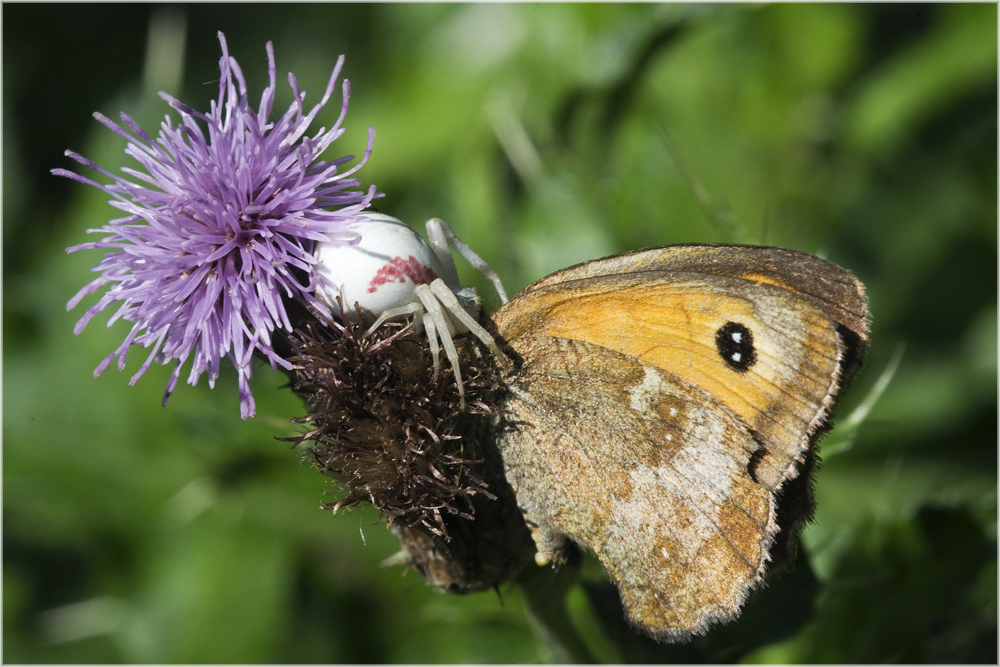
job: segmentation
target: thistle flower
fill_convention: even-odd
[[[390,523],[423,526],[435,534],[446,535],[445,516],[451,514],[471,519],[471,498],[479,493],[495,499],[475,472],[478,432],[488,428],[491,412],[487,396],[496,382],[491,361],[473,355],[469,339],[456,340],[467,367],[470,402],[467,411],[460,406],[453,375],[433,371],[427,342],[407,336],[410,330],[386,325],[364,334],[375,317],[359,312],[357,320],[315,322],[295,331],[290,339],[295,350],[296,389],[309,405],[309,415],[293,421],[311,425],[305,433],[289,441],[304,447],[319,469],[339,482],[347,497],[326,507],[332,511],[370,501]]]
[[[271,347],[275,329],[292,330],[283,299],[294,299],[325,314],[328,308],[314,297],[315,282],[311,277],[316,242],[357,243],[358,237],[346,225],[377,196],[373,185],[367,193],[358,190],[359,181],[351,177],[370,157],[375,132],[371,127],[364,158],[353,168],[338,174],[338,167],[354,159],[352,155],[325,162],[317,159],[343,132],[341,125],[348,107],[349,82],[343,81],[341,114],[332,128],[307,137],[307,129],[331,97],[345,59],[340,56],[321,102],[304,114],[304,97],[292,73],[287,77],[295,100],[277,122],[271,119],[276,83],[273,44],[266,44],[270,82],[256,111],[250,107],[244,78],[221,33],[220,92],[207,114],[194,110],[165,93],[159,93],[181,116],[177,126],[167,116],[155,141],[125,113],[120,114],[126,129],[97,112],[95,118],[128,141],[126,152],[146,170],[122,169],[132,180],[113,174],[70,150],[65,155],[113,180],[105,185],[61,168],[52,172],[98,188],[114,197],[109,203],[128,214],[89,231],[109,234],[103,240],[72,246],[66,250],[111,249],[93,270],[101,274],[69,301],[67,309],[75,307],[85,295],[111,286],[75,325],[77,335],[93,317],[116,302],[122,302],[108,324],[121,318],[134,324],[123,343],[95,369],[96,377],[117,357],[119,371],[125,368],[126,351],[135,344],[154,349],[129,384],[134,384],[154,360],[163,364],[177,360],[162,400],[165,405],[188,358],[193,360],[187,383],[194,385],[205,371],[213,388],[222,357],[227,356],[238,370],[242,418],[253,416],[256,408],[249,387],[252,353],[261,352],[275,367],[291,368]]]
[[[308,402],[308,415],[295,421],[308,427],[299,437],[280,439],[292,442],[324,474],[336,481],[344,495],[340,500],[323,506],[334,512],[370,501],[400,540],[405,551],[385,562],[413,566],[432,584],[448,592],[465,593],[495,588],[513,577],[525,565],[533,561],[535,546],[512,489],[506,480],[496,434],[499,416],[494,408],[504,391],[498,362],[469,336],[454,340],[465,376],[466,400],[463,407],[453,374],[434,371],[429,340],[410,336],[411,327],[389,322],[368,333],[375,316],[362,310],[355,319],[315,321],[292,333],[289,340],[295,352],[295,390]],[[337,308],[343,311],[342,297],[337,296]]]

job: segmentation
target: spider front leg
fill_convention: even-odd
[[[434,288],[435,284],[440,285],[451,297],[456,307],[468,318],[467,314],[441,279],[437,279],[429,286],[424,284],[416,286],[416,293],[427,312],[425,316],[425,323],[431,348],[435,376],[439,370],[436,338],[440,339],[453,370],[459,395],[461,409],[465,408],[464,391],[460,370],[459,358],[452,336],[455,332],[455,328],[441,307],[437,292]],[[434,336],[431,327],[437,330],[438,336]]]
[[[432,359],[433,376],[436,377],[439,370],[439,337],[437,333],[438,328],[433,313],[425,312],[418,317],[422,320],[425,331],[427,332],[428,344]],[[441,333],[445,336],[449,335],[446,326]],[[463,394],[460,386],[460,398]]]
[[[506,294],[499,276],[493,268],[466,244],[457,238],[450,226],[439,218],[431,218],[425,225],[430,245],[436,256],[442,268],[448,275],[442,276],[449,285],[460,285],[454,261],[451,255],[451,249],[455,249],[467,261],[491,281],[500,297],[502,305],[508,301]]]
[[[491,352],[499,356],[500,352],[493,337],[464,309],[452,291],[439,278],[430,284],[429,289],[448,310],[466,329],[477,337],[489,348]]]

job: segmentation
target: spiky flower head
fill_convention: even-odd
[[[340,57],[321,101],[307,113],[294,75],[287,75],[294,101],[281,118],[271,119],[277,79],[272,43],[266,45],[270,81],[256,111],[251,107],[243,74],[219,32],[222,51],[219,95],[204,114],[161,92],[161,96],[181,117],[176,127],[168,114],[155,141],[127,113],[120,114],[125,128],[96,112],[95,118],[128,141],[126,153],[138,161],[143,170],[123,168],[124,178],[69,150],[66,155],[112,180],[105,185],[61,168],[52,172],[98,188],[112,196],[111,205],[128,214],[89,232],[109,234],[101,240],[69,247],[68,252],[86,249],[110,250],[93,270],[101,274],[81,290],[66,306],[72,310],[85,295],[111,286],[75,325],[78,334],[95,315],[121,301],[109,324],[120,318],[134,324],[122,344],[95,369],[96,377],[116,358],[119,370],[124,370],[126,353],[133,344],[153,349],[129,384],[134,384],[154,360],[162,364],[177,361],[164,395],[165,404],[188,358],[193,361],[187,383],[194,384],[205,371],[213,388],[223,357],[228,357],[238,370],[242,417],[252,417],[256,410],[249,387],[253,352],[260,352],[274,367],[291,367],[272,347],[272,335],[277,329],[292,330],[284,299],[294,299],[325,314],[328,308],[315,298],[311,267],[317,262],[313,252],[317,241],[357,243],[357,234],[346,227],[376,196],[374,186],[364,193],[352,175],[369,159],[375,133],[371,127],[364,159],[347,171],[337,172],[353,155],[324,162],[317,158],[343,133],[342,123],[348,107],[349,83],[343,80],[341,114],[332,128],[307,137],[306,131],[333,94],[345,58]]]
[[[303,448],[322,471],[339,482],[347,496],[326,508],[334,510],[370,501],[390,523],[423,526],[434,534],[447,535],[446,521],[449,514],[471,519],[473,496],[495,497],[475,472],[480,446],[492,417],[489,395],[496,383],[493,361],[474,353],[474,344],[467,336],[454,341],[463,359],[469,404],[462,408],[452,373],[434,373],[427,342],[408,336],[410,327],[401,330],[387,324],[365,334],[375,317],[361,311],[355,320],[313,322],[295,331],[290,341],[299,354],[295,357],[296,389],[309,405],[309,415],[296,421],[310,425],[308,431],[290,441]]]
[[[454,339],[464,378],[466,403],[463,407],[453,373],[435,371],[428,339],[412,335],[412,325],[388,322],[370,331],[375,315],[362,309],[343,321],[319,318],[294,331],[290,338],[295,368],[295,390],[307,401],[308,415],[294,421],[307,426],[300,436],[280,439],[291,442],[324,474],[334,479],[342,494],[339,500],[323,505],[332,512],[370,502],[398,536],[405,551],[385,562],[413,566],[432,584],[448,592],[465,593],[496,588],[533,561],[536,549],[513,490],[504,476],[503,460],[498,445],[498,429],[506,428],[496,407],[504,402],[504,363],[471,335]],[[345,313],[342,297],[336,296],[336,309]]]

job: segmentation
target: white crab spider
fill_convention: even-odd
[[[369,213],[348,225],[361,236],[360,242],[354,245],[332,242],[319,244],[315,252],[318,275],[317,296],[338,316],[352,316],[355,303],[372,314],[382,313],[368,331],[370,333],[387,320],[413,314],[415,334],[427,331],[435,375],[439,369],[439,339],[453,368],[462,407],[464,407],[464,392],[457,353],[453,340],[454,334],[472,332],[495,354],[500,354],[493,338],[477,321],[481,302],[474,289],[461,286],[450,249],[455,250],[493,283],[503,303],[508,300],[498,275],[489,265],[455,235],[449,226],[440,219],[432,218],[426,224],[429,244],[407,225],[388,215]],[[341,297],[346,313],[340,312],[336,296]]]

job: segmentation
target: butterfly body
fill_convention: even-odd
[[[647,249],[589,262],[560,271],[527,287],[493,316],[514,364],[507,380],[498,442],[507,476],[535,542],[537,562],[562,561],[569,541],[596,553],[618,587],[629,621],[661,640],[680,640],[736,615],[750,591],[760,584],[794,521],[808,511],[783,509],[782,500],[801,472],[811,467],[812,447],[844,383],[856,372],[866,347],[869,317],[863,287],[849,272],[808,254],[768,247],[691,245]]]

